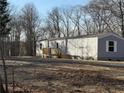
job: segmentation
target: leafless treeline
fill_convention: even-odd
[[[10,33],[11,47],[11,52],[12,50],[11,55],[13,56],[26,55],[31,56],[35,56],[36,54],[36,44],[38,37],[40,25],[41,24],[40,22],[40,18],[36,9],[34,5],[32,4],[28,4],[26,5],[25,5],[23,9],[18,13],[14,13],[12,16],[12,20],[10,24],[12,28],[11,35]]]
[[[41,14],[41,16],[39,15],[37,10],[33,4],[29,4],[25,5],[23,9],[18,12],[20,13],[14,13],[12,16],[12,20],[10,24],[12,28],[12,31],[10,36],[12,50],[11,55],[28,55],[32,56],[36,55],[36,45],[37,41],[38,41],[45,38],[49,38],[66,37],[76,36],[86,34],[90,34],[106,32],[115,32],[123,36],[124,36],[124,1],[122,0],[91,0],[89,4],[85,6],[79,5],[71,7],[66,7],[58,8],[58,7],[51,9],[51,11],[43,18]],[[21,50],[26,50],[26,54],[24,51]],[[26,46],[25,48],[22,46]],[[22,42],[25,41],[26,43]]]

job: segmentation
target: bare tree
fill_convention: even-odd
[[[68,39],[67,38],[73,35],[72,30],[72,25],[71,27],[72,23],[70,19],[70,17],[72,13],[73,12],[69,10],[71,9],[67,9],[63,8],[62,10],[61,8],[61,25],[62,29],[61,32],[65,38],[65,46],[66,44],[65,49],[65,53],[69,52],[68,51],[67,48],[68,50],[67,46],[68,48]]]
[[[120,26],[122,36],[124,37],[124,1],[122,0],[109,0],[111,1],[107,3],[110,7],[110,9],[109,9],[111,12],[116,18],[119,22],[119,25],[117,26]]]
[[[23,30],[26,36],[26,45],[27,43],[26,47],[27,51],[27,55],[31,56],[35,56],[36,54],[36,43],[38,39],[37,36],[38,30],[39,32],[40,22],[40,18],[38,14],[37,10],[33,4],[26,4],[22,10],[21,19],[22,17],[22,22]]]
[[[55,35],[55,37],[60,37],[61,35],[61,26],[60,28],[61,17],[60,13],[59,8],[53,8],[52,10],[48,15],[48,20],[47,18],[48,21],[47,22],[50,27],[51,27],[52,31],[51,33]]]
[[[59,37],[61,36],[66,37],[79,35],[86,34],[94,34],[106,32],[116,32],[120,34],[120,32],[123,37],[124,35],[124,1],[122,0],[91,0],[89,4],[85,6],[80,5],[68,8],[54,8],[49,12],[47,17],[46,18],[45,24],[43,28],[42,26],[42,29],[45,33],[45,35],[51,38]]]
[[[86,9],[89,14],[94,25],[94,29],[99,33],[109,31],[114,32],[121,33],[123,37],[124,21],[124,17],[123,19],[124,13],[124,1],[122,0],[93,0],[88,4]]]
[[[72,32],[72,28],[71,30],[72,26],[71,28],[72,23],[70,17],[72,13],[72,10],[71,12],[69,7],[69,9],[63,8],[61,10],[61,26],[63,27],[61,33],[65,36],[63,37],[67,37],[71,36]]]
[[[10,49],[10,55],[13,56],[19,56],[20,54],[20,44],[21,34],[22,28],[21,23],[21,19],[19,15],[17,14],[13,14],[12,19],[10,23],[10,25],[12,28],[11,27],[10,40],[11,44]]]
[[[3,81],[1,75],[0,76],[0,92],[2,93],[6,93],[3,86],[3,82],[1,81]]]
[[[99,3],[98,0],[95,1],[96,0],[94,0],[92,1],[91,1],[87,8],[87,11],[91,17],[94,24],[94,29],[95,27],[96,32],[100,33],[105,31],[106,29],[106,27],[110,26],[106,24],[108,22],[106,22],[108,17],[108,13],[106,17],[106,13],[104,7],[104,3],[100,1]]]
[[[81,19],[82,15],[80,10],[80,6],[76,6],[74,7],[73,7],[71,11],[72,11],[72,16],[70,17],[76,28],[75,31],[76,31],[78,36],[81,35],[81,28],[80,30]]]

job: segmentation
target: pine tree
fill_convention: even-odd
[[[0,0],[0,37],[7,35],[9,33],[10,29],[7,27],[10,20],[8,8],[8,4],[7,0]]]
[[[3,67],[5,82],[5,87],[6,85],[5,89],[6,87],[6,93],[8,93],[8,87],[7,74],[5,61],[4,56],[4,40],[9,33],[10,29],[9,30],[8,24],[10,20],[10,18],[8,8],[8,4],[7,0],[0,0],[0,43],[1,41],[0,46],[0,48],[1,52],[0,50],[1,54],[1,58],[3,63]],[[1,75],[0,77],[1,79]],[[0,87],[2,87],[1,85]],[[1,90],[0,92],[2,92]]]

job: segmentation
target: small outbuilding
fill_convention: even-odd
[[[70,55],[73,59],[73,57],[77,57],[83,59],[101,60],[124,60],[124,38],[123,38],[115,33],[111,32],[107,33],[104,33],[96,35],[85,35],[73,37],[54,38],[50,39],[49,40],[45,39],[41,41],[37,50],[37,54],[42,56],[46,54],[47,55],[52,55],[53,51],[51,50],[59,50],[59,53],[62,55]],[[44,51],[46,52],[48,53],[44,53]],[[46,50],[48,49],[49,51]]]

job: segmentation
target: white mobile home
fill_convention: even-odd
[[[104,60],[124,60],[124,39],[118,35],[114,33],[110,32],[112,33],[104,33],[96,35],[85,35],[81,36],[64,38],[65,37],[61,38],[56,38],[47,40],[47,39],[41,41],[40,43],[40,47],[39,51],[40,51],[38,55],[43,55],[43,51],[41,51],[45,48],[58,49],[60,50],[62,54],[67,54],[73,57],[75,56],[79,57],[83,59],[90,59],[99,60],[97,59]]]

